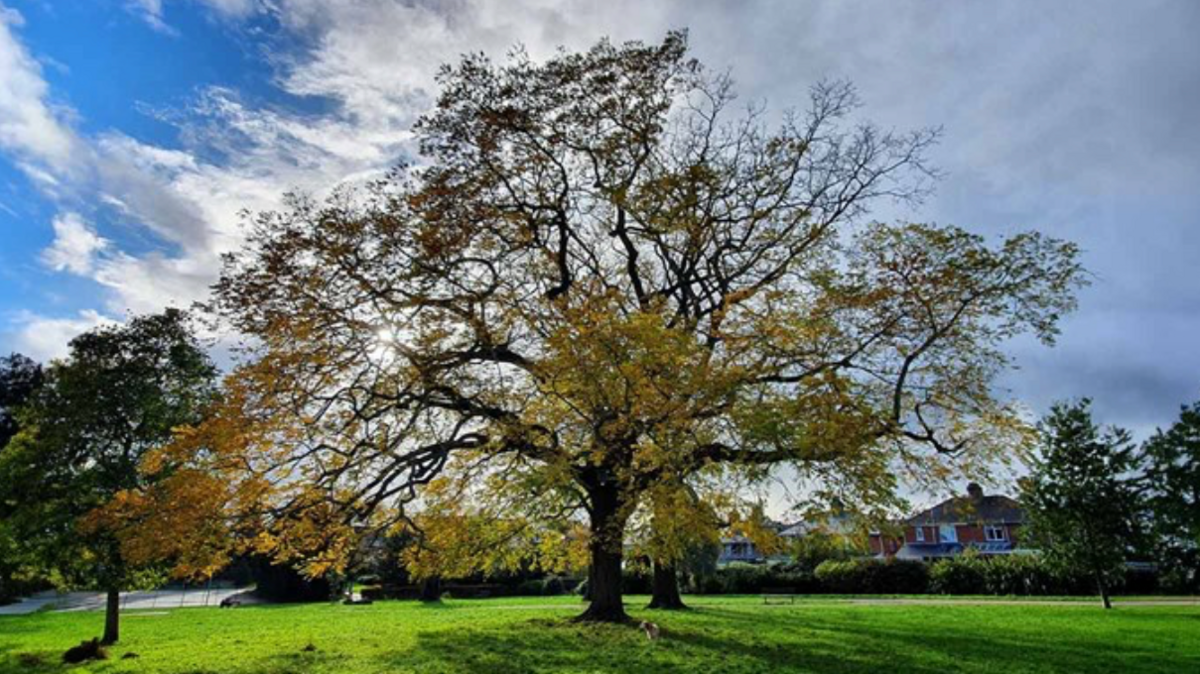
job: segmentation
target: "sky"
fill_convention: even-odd
[[[19,351],[41,360],[62,356],[70,337],[99,324],[204,299],[219,269],[219,255],[240,246],[242,213],[274,208],[289,189],[321,194],[341,183],[363,181],[412,156],[411,124],[432,103],[436,67],[474,50],[500,58],[518,42],[535,58],[589,46],[598,38],[660,40],[668,29],[687,27],[695,56],[735,77],[742,101],[760,101],[777,110],[805,104],[808,87],[822,78],[850,78],[865,102],[863,114],[885,128],[943,127],[944,137],[931,159],[946,174],[932,197],[917,208],[882,207],[873,217],[959,225],[993,238],[1030,228],[1079,242],[1093,279],[1053,349],[1021,340],[1010,346],[1019,369],[1005,376],[1000,386],[1040,414],[1055,400],[1092,397],[1098,417],[1143,436],[1175,419],[1180,404],[1200,399],[1200,44],[1200,3],[1193,0],[983,3],[790,1],[781,2],[473,0],[0,0],[0,353]]]

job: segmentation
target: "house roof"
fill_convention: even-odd
[[[819,531],[834,534],[850,534],[856,530],[854,517],[847,513],[840,513],[827,516],[821,519],[812,521],[801,521],[783,528],[779,533],[782,537],[797,538],[805,536],[815,531]]]
[[[977,485],[972,485],[970,494],[950,498],[910,518],[906,523],[912,525],[925,525],[963,523],[1023,523],[1025,518],[1022,506],[1015,500],[1005,495],[984,495]]]

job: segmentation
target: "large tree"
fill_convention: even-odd
[[[1030,477],[1025,481],[1022,499],[1029,517],[1031,541],[1052,564],[1066,571],[1092,578],[1105,609],[1111,608],[1110,589],[1123,579],[1126,560],[1135,543],[1138,530],[1134,521],[1140,509],[1138,491],[1131,477],[1135,463],[1134,447],[1127,431],[1117,428],[1099,429],[1092,419],[1089,399],[1075,404],[1057,404],[1041,424],[1041,451]]]
[[[609,43],[537,63],[517,51],[504,65],[475,54],[441,71],[438,105],[415,127],[423,163],[416,169],[401,169],[366,193],[340,192],[323,204],[295,196],[286,210],[256,217],[246,248],[227,259],[213,305],[235,329],[253,338],[246,364],[233,376],[228,404],[217,420],[192,434],[168,462],[201,461],[237,487],[225,495],[272,533],[254,539],[284,557],[316,556],[315,571],[332,564],[351,533],[392,524],[408,501],[456,454],[469,455],[528,493],[544,512],[579,513],[589,526],[591,602],[584,619],[624,620],[620,581],[626,525],[646,493],[701,473],[735,470],[759,477],[782,463],[848,504],[891,498],[898,475],[938,476],[1008,455],[1020,426],[1014,411],[992,396],[992,379],[1007,363],[1000,345],[1023,331],[1050,342],[1081,278],[1075,246],[1033,233],[1018,234],[994,246],[956,227],[865,223],[868,205],[882,198],[912,201],[924,194],[931,176],[923,157],[936,132],[892,133],[849,121],[858,106],[851,86],[827,82],[812,89],[807,113],[784,113],[771,125],[761,105],[731,115],[732,85],[688,57],[684,33],[672,33],[659,45]]]
[[[1163,567],[1172,569],[1184,584],[1194,590],[1200,587],[1200,402],[1182,408],[1179,419],[1166,430],[1159,430],[1142,446],[1141,459],[1145,473],[1143,482],[1158,555]]]
[[[53,363],[45,372],[45,382],[20,412],[21,430],[0,453],[0,502],[5,524],[26,553],[69,585],[98,586],[108,593],[103,642],[115,643],[119,636],[119,592],[136,581],[140,569],[122,557],[117,532],[104,525],[103,509],[121,492],[139,487],[144,477],[138,466],[146,452],[168,441],[175,426],[199,423],[201,411],[213,401],[216,370],[189,328],[186,315],[173,309],[161,314],[135,318],[125,325],[101,327],[72,339],[68,358]]]

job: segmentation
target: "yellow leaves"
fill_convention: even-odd
[[[578,571],[586,564],[587,536],[582,524],[569,515],[573,509],[567,489],[570,483],[560,481],[556,467],[494,457],[483,463],[475,460],[483,457],[464,456],[456,460],[422,492],[420,512],[413,519],[414,527],[403,532],[413,537],[415,542],[403,551],[402,561],[415,577],[464,577],[479,574],[487,575],[530,568],[557,572]]]
[[[760,503],[756,503],[746,510],[734,510],[728,514],[728,531],[730,535],[744,537],[752,542],[761,553],[768,556],[777,554],[784,549],[784,541],[766,516]]]
[[[688,554],[696,550],[717,545],[720,540],[720,519],[713,505],[716,499],[705,499],[694,489],[676,482],[663,481],[651,486],[643,496],[641,509],[633,520],[633,556],[643,556],[657,562],[672,563],[684,559]]]

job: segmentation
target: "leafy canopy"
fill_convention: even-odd
[[[237,330],[255,339],[218,415],[161,456],[154,466],[193,471],[231,485],[214,521],[254,523],[254,544],[285,557],[316,559],[315,571],[335,567],[355,534],[404,521],[420,491],[458,455],[470,455],[480,466],[461,475],[493,476],[524,489],[530,510],[587,520],[592,554],[619,554],[626,524],[646,494],[677,512],[689,506],[669,489],[700,475],[764,478],[770,465],[790,464],[808,484],[848,505],[888,502],[900,476],[939,479],[1008,456],[1026,439],[1014,410],[993,396],[992,379],[1008,364],[1000,346],[1022,332],[1050,342],[1082,279],[1076,246],[1029,232],[994,245],[955,226],[865,223],[869,205],[881,199],[920,200],[934,175],[924,160],[936,132],[891,133],[851,121],[859,101],[846,83],[826,82],[812,88],[808,109],[769,124],[761,106],[737,114],[731,82],[688,57],[685,33],[670,33],[661,44],[609,43],[536,63],[518,51],[503,65],[474,54],[441,71],[438,105],[417,124],[422,166],[401,169],[365,192],[340,192],[323,204],[293,196],[286,210],[256,216],[247,248],[228,257],[212,306]]]
[[[1051,563],[1063,570],[1081,573],[1095,579],[1102,595],[1123,577],[1124,564],[1137,533],[1135,518],[1139,510],[1138,492],[1130,476],[1135,464],[1134,448],[1127,431],[1117,428],[1099,429],[1092,420],[1089,399],[1070,405],[1056,404],[1040,426],[1042,438],[1041,456],[1024,488],[1023,501],[1028,513],[1033,544],[1043,552]]]
[[[12,538],[45,569],[55,571],[64,583],[120,587],[136,581],[135,570],[121,555],[116,535],[105,513],[116,497],[143,484],[139,463],[147,453],[171,440],[174,427],[197,423],[215,395],[216,370],[190,330],[186,314],[174,309],[161,314],[134,318],[127,325],[101,327],[72,339],[68,358],[52,363],[45,371],[44,382],[20,412],[21,431],[0,452],[0,514]]]

